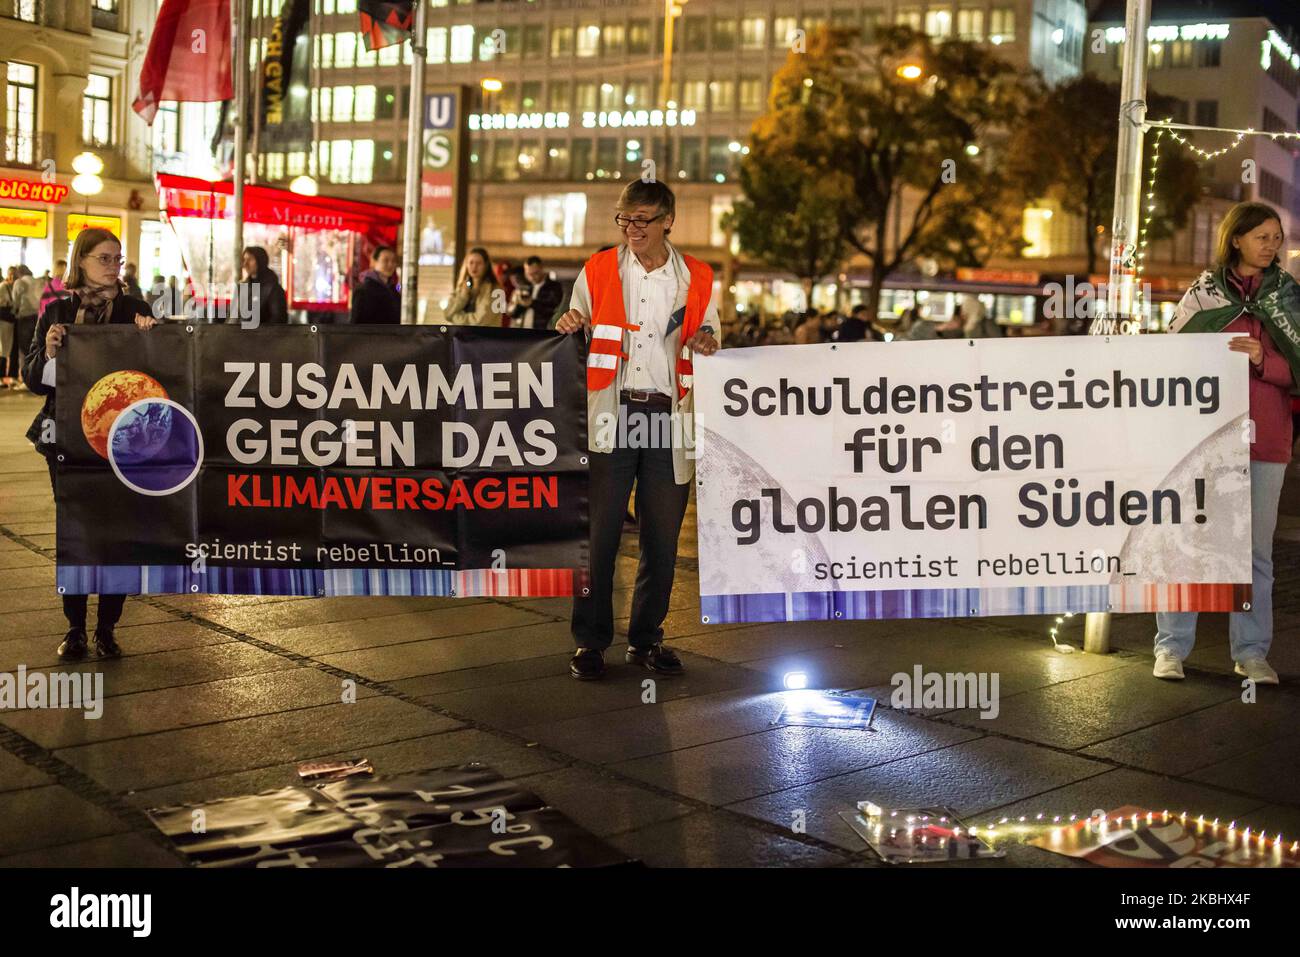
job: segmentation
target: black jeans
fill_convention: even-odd
[[[16,378],[21,377],[22,361],[35,333],[37,325],[37,315],[18,317],[15,322],[14,337],[9,359],[10,375]]]
[[[121,617],[126,599],[126,595],[101,594],[99,598],[98,613],[96,630],[112,630]],[[86,627],[88,604],[88,595],[80,594],[65,594],[62,596],[63,612],[71,628],[78,628],[84,631]],[[56,483],[56,462],[51,458],[47,460],[52,492],[54,492]]]
[[[640,535],[640,556],[628,632],[629,645],[643,647],[659,642],[663,636],[662,623],[667,614],[674,577],[678,540],[691,485],[675,483],[671,448],[616,448],[610,453],[592,452],[589,457],[590,569],[590,595],[575,595],[570,628],[577,646],[605,650],[614,638],[612,591],[616,557],[626,515],[627,501],[635,483],[636,511]]]

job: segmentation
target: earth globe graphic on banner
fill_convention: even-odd
[[[82,409],[83,430],[92,447],[108,460],[119,480],[137,493],[154,496],[168,495],[185,488],[197,474],[202,460],[202,441],[197,422],[190,411],[167,397],[165,391],[157,381],[141,372],[124,371],[110,374],[97,382],[88,393]]]
[[[164,388],[156,379],[142,372],[131,370],[122,370],[103,376],[87,391],[81,410],[81,422],[84,435],[90,445],[98,455],[105,459],[109,458],[108,438],[110,430],[118,417],[127,407],[143,399],[168,397]]]

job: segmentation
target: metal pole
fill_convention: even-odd
[[[663,174],[656,174],[658,178],[670,181],[673,175],[671,171],[673,148],[673,128],[666,123],[672,89],[671,84],[675,17],[681,11],[677,6],[678,0],[665,0],[664,28],[663,68],[659,101],[664,112],[664,155],[661,159]],[[680,111],[681,103],[676,105]]]
[[[411,42],[412,58],[410,83],[403,232],[401,316],[403,324],[414,324],[417,319],[418,295],[418,246],[421,204],[421,175],[423,159],[423,127],[426,109],[424,99],[428,0],[416,0],[413,36]]]
[[[231,304],[233,310],[243,248],[244,214],[244,190],[246,158],[246,126],[248,107],[248,67],[249,5],[248,0],[232,0],[233,25],[232,30],[232,45],[234,52],[234,154],[233,191],[234,212],[233,253],[232,263],[234,283]]]
[[[1137,245],[1141,213],[1143,129],[1146,111],[1147,32],[1150,20],[1150,0],[1127,0],[1126,35],[1122,77],[1111,253],[1106,316],[1102,322],[1094,321],[1089,331],[1098,335],[1140,331],[1140,318],[1133,315],[1134,301],[1137,290]],[[1087,613],[1085,624],[1084,652],[1103,654],[1110,651],[1110,612]]]

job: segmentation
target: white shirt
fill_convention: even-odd
[[[632,254],[627,257],[627,264],[620,272],[627,322],[641,327],[638,331],[629,333],[628,358],[623,385],[624,389],[656,392],[674,397],[674,371],[665,352],[664,340],[677,292],[677,280],[670,261],[648,273]]]

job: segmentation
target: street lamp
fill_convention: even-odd
[[[85,198],[84,214],[88,214],[89,197],[100,194],[103,188],[103,182],[99,175],[103,170],[103,162],[98,156],[89,152],[84,152],[75,156],[72,162],[72,168],[76,174],[71,185],[74,191]]]
[[[914,81],[920,78],[923,74],[923,69],[919,64],[913,63],[906,63],[899,66],[896,71],[898,76],[909,81]]]
[[[313,178],[307,175],[300,175],[292,180],[289,185],[290,191],[302,195],[313,196],[317,195],[318,189],[318,184]]]
[[[482,146],[478,152],[478,172],[475,193],[475,234],[481,242],[483,224],[484,183],[487,175],[486,151],[487,138],[482,132],[479,139]],[[482,109],[485,115],[491,113],[494,104],[493,95],[502,91],[504,84],[500,78],[486,77],[479,82],[482,93]],[[486,133],[485,124],[481,124],[481,129]]]

